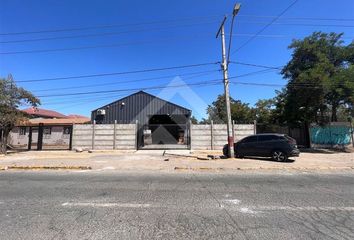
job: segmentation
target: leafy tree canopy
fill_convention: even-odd
[[[330,121],[337,121],[338,110],[345,108],[352,112],[354,91],[354,77],[353,64],[354,56],[353,43],[347,46],[343,45],[342,34],[316,32],[302,40],[294,40],[288,48],[293,50],[292,58],[282,70],[283,77],[288,80],[288,84],[281,94],[282,101],[277,104],[277,112],[281,114],[280,118],[287,123],[292,124],[316,122],[323,123]]]
[[[232,120],[233,120],[237,123],[251,123],[255,119],[255,115],[253,110],[252,109],[249,105],[238,100],[234,100],[232,97],[230,100],[231,114]],[[208,119],[204,119],[200,122],[202,123],[210,123],[212,119],[214,123],[226,123],[227,121],[226,107],[225,99],[225,95],[219,95],[215,101],[210,105],[208,106],[207,111],[208,115]]]
[[[21,105],[25,103],[33,106],[37,106],[41,102],[33,94],[20,87],[16,86],[16,85],[11,75],[5,79],[0,79],[0,119],[1,143],[0,150],[2,153],[6,153],[6,147],[8,134],[18,121],[22,120],[26,116],[23,112],[18,109]]]

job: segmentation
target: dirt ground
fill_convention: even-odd
[[[218,159],[205,160],[208,155],[220,156],[220,151],[196,151],[192,152],[185,150],[174,151],[150,150],[142,151],[94,151],[93,153],[83,152],[79,153],[71,151],[44,151],[38,152],[34,151],[28,152],[12,153],[5,156],[0,156],[0,169],[4,170],[11,169],[33,169],[37,170],[41,169],[60,168],[66,170],[84,168],[89,168],[95,171],[164,171],[168,172],[185,171],[224,171],[247,170],[309,170],[313,171],[330,170],[354,170],[354,152],[340,152],[324,150],[314,150],[302,152],[299,157],[291,158],[286,162],[275,162],[268,158]]]

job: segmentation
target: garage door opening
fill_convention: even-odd
[[[143,137],[144,140],[142,149],[185,149],[189,148],[189,135],[188,116],[180,115],[153,115],[149,117],[148,125],[144,126]]]

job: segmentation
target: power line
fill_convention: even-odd
[[[236,81],[238,82],[231,82],[232,84],[241,85],[257,86],[262,87],[283,87],[287,86],[290,88],[294,88],[313,89],[320,89],[326,87],[324,86],[311,86],[304,84],[269,84],[250,82],[240,82]],[[82,104],[81,100],[85,100],[90,101],[95,100],[95,101],[103,99],[109,99],[113,97],[117,97],[126,95],[127,93],[121,95],[117,95],[114,91],[113,93],[99,93],[102,94],[106,94],[106,96],[97,98],[97,96],[93,96],[89,97],[85,96],[79,96],[75,98],[75,102],[76,101],[80,100],[81,104]],[[44,105],[59,105],[65,103],[73,103],[73,99],[68,101],[64,101],[46,102],[42,104]],[[210,84],[202,82],[204,84],[198,83],[192,84],[188,84],[188,86],[200,86],[215,85],[220,83],[218,82],[216,83],[212,82]],[[165,88],[181,87],[186,86],[184,83],[183,85],[172,86],[168,86]],[[136,91],[138,89],[126,89],[128,90],[124,90],[124,92]],[[338,86],[343,84],[336,84],[332,86],[334,86],[338,85]],[[238,78],[236,77],[231,77],[234,78]]]
[[[321,89],[330,86],[343,86],[343,83],[331,83],[322,85],[318,85],[313,83],[297,83],[279,84],[273,84],[261,83],[249,82],[245,82],[233,81],[232,84],[241,85],[259,86],[262,87],[285,87],[294,88],[313,89]]]
[[[114,97],[118,97],[127,95],[125,94],[127,93],[121,94],[113,93],[109,93],[106,95],[101,97],[93,96],[80,96],[80,98],[75,98],[75,102],[79,101],[81,103],[82,103],[81,101],[90,101],[94,100],[94,101],[111,98]],[[67,101],[57,101],[51,102],[53,101],[47,102],[47,101],[40,105],[59,105],[69,103],[73,103],[73,100],[69,100]]]
[[[185,76],[193,75],[197,74],[208,73],[217,72],[221,70],[210,70],[208,71],[203,71],[188,73],[180,74],[168,75],[156,77],[137,79],[122,81],[106,83],[95,84],[85,85],[79,85],[75,86],[58,88],[32,90],[36,92],[36,93],[41,92],[53,91],[62,90],[78,89],[94,87],[108,86],[113,85],[117,85],[125,83],[130,83],[143,82],[153,80],[162,79],[166,79],[174,77]],[[190,79],[192,77],[190,77],[186,79]]]
[[[107,90],[99,91],[81,92],[62,94],[54,94],[37,96],[40,98],[50,97],[69,96],[88,95],[93,94],[110,93],[119,92],[134,91],[149,90],[153,90],[169,88],[174,88],[190,86],[212,85],[219,84],[221,80],[222,79],[217,79],[213,80],[189,84],[185,84],[166,86],[157,86],[141,88],[123,89]]]
[[[211,80],[193,83],[187,84],[186,83],[177,85],[157,86],[148,87],[142,88],[120,89],[110,90],[95,91],[85,92],[81,92],[62,94],[55,94],[37,96],[40,98],[54,97],[69,96],[75,96],[86,95],[97,94],[108,93],[125,92],[145,90],[154,90],[172,88],[176,88],[190,86],[205,86],[216,85],[221,83],[222,79],[213,79],[215,80]],[[289,87],[308,88],[314,88],[316,89],[325,87],[327,86],[316,86],[314,83],[313,85],[307,84],[291,84],[291,83],[286,85],[274,84],[270,84],[250,82],[233,82],[233,81],[230,83],[235,84],[248,85],[255,86],[278,87],[291,86]],[[231,77],[228,79],[233,79],[241,77],[243,75]],[[342,85],[340,84],[334,84],[332,86]]]
[[[264,73],[268,73],[277,70],[275,69],[266,69],[264,70],[265,69],[253,72],[242,74],[231,78],[239,78],[244,77],[251,76]]]
[[[141,26],[146,25],[159,24],[179,22],[184,21],[200,19],[218,18],[224,15],[211,15],[209,16],[201,16],[185,18],[177,19],[146,22],[135,23],[123,24],[113,24],[97,26],[75,27],[70,28],[52,29],[36,30],[30,31],[14,32],[0,33],[2,36],[34,34],[53,33],[83,31],[88,30],[103,29],[121,27]],[[354,21],[354,19],[348,18],[327,18],[319,17],[321,18],[307,17],[282,17],[278,19],[285,20],[309,20],[318,21],[316,20],[323,21]],[[239,14],[238,17],[253,18],[274,18],[278,16],[275,16],[249,15]]]
[[[0,52],[0,55],[9,55],[22,54],[39,53],[58,52],[65,51],[82,50],[87,49],[108,48],[119,47],[124,46],[135,45],[152,43],[153,44],[159,42],[177,41],[186,40],[190,41],[190,39],[195,39],[198,37],[204,37],[200,35],[199,36],[194,35],[194,36],[183,37],[177,38],[177,37],[162,39],[157,40],[141,41],[129,42],[117,44],[101,45],[88,46],[80,47],[63,48],[45,49],[30,50],[20,51]]]
[[[263,68],[270,69],[281,70],[282,68],[283,67],[279,67],[267,66],[258,64],[246,63],[235,61],[230,61],[230,63],[238,64],[239,65],[250,66]]]
[[[37,97],[55,97],[74,96],[85,95],[94,94],[111,93],[116,92],[135,91],[144,90],[155,89],[153,90],[159,89],[175,87],[180,87],[180,86],[180,85],[174,86],[166,86],[158,85],[160,86],[156,86],[141,88],[124,89],[110,90],[94,91],[86,92],[81,92],[62,94],[58,94],[42,95]],[[230,79],[244,77],[272,71],[274,71],[274,69],[267,69],[265,70],[257,71],[244,74],[236,76],[230,77]],[[211,80],[188,84],[184,84],[182,85],[181,86],[193,86],[202,84],[202,85],[210,83],[220,83],[218,82],[223,80],[221,79],[215,79]]]
[[[171,27],[166,27],[168,28],[164,28],[144,29],[127,31],[117,32],[113,32],[93,34],[78,35],[70,36],[55,37],[43,38],[30,39],[18,40],[4,41],[0,41],[0,44],[16,43],[31,42],[44,41],[57,40],[66,39],[85,38],[105,36],[118,35],[122,34],[140,32],[160,30],[171,29]],[[243,33],[236,33],[231,35],[232,36],[249,37],[253,37],[253,36],[257,37],[272,38],[294,38],[299,37],[303,38],[307,36],[296,36],[280,34],[266,34],[260,35],[262,34],[255,35],[257,34]],[[303,24],[281,23],[272,23],[275,24],[284,25],[307,26],[314,26],[335,27],[354,27],[354,25],[323,25]],[[188,25],[174,26],[176,27],[180,27],[195,26],[200,24],[192,24]],[[264,24],[261,22],[249,22],[247,23]],[[209,24],[217,22],[215,21],[213,22],[206,23],[204,24]],[[353,39],[354,37],[347,37],[347,39]],[[225,34],[227,37],[231,34]]]
[[[143,90],[154,90],[172,88],[176,88],[190,86],[205,86],[218,85],[223,79],[214,79],[200,82],[185,84],[161,86],[163,85],[141,88],[121,89],[109,90],[95,91],[83,92],[79,92],[63,94],[54,94],[38,96],[38,97],[43,98],[52,97],[81,96],[85,95],[102,94],[110,94],[120,92],[127,92]],[[316,89],[321,89],[330,86],[340,86],[344,83],[337,83],[321,85],[320,86],[313,83],[289,83],[285,85],[277,84],[269,84],[263,83],[247,82],[231,81],[232,84],[245,85],[265,87],[284,87],[286,86],[290,88]],[[237,76],[230,77],[230,79],[234,79],[261,72],[259,71],[254,72]]]
[[[69,98],[75,98],[75,101],[79,100],[77,99],[84,100],[90,100],[94,99],[95,101],[101,99],[105,99],[120,96],[126,95],[127,94],[119,95],[115,94],[117,93],[101,93],[106,96],[101,98],[97,98],[97,96],[70,96],[65,98],[65,100]],[[67,101],[66,102],[61,100],[62,101],[47,102],[47,101],[44,103],[45,105],[52,104],[71,103],[72,103],[73,100]],[[186,78],[183,80],[191,79],[199,76],[193,76],[191,77]]]
[[[281,17],[280,20],[304,20],[321,21],[354,21],[354,18],[327,18],[321,17],[317,18],[313,17]],[[248,15],[240,14],[239,17],[243,17],[260,18],[274,18],[277,16],[252,15]]]
[[[36,91],[37,92],[46,92],[56,90],[64,90],[78,88],[84,88],[88,86],[97,86],[110,85],[114,85],[122,83],[122,82],[118,82],[116,83],[101,84],[89,85],[84,85],[73,87],[58,88],[48,89],[44,89]],[[244,74],[242,74],[234,77],[239,78],[240,78],[254,75],[266,73],[276,70],[274,69],[265,69],[267,70],[263,70],[251,72]],[[164,78],[170,77],[174,77],[177,75],[169,75],[171,76],[158,77],[143,79],[138,79],[126,81],[123,81],[126,83],[133,83],[137,82],[150,80]],[[177,76],[191,75],[193,74],[206,73],[210,74],[212,72],[221,71],[219,70],[213,70],[209,71],[205,71],[194,73],[180,74]],[[193,78],[198,77],[200,76],[192,76],[185,79],[189,79]]]
[[[260,74],[264,73],[269,72],[269,70],[261,70],[262,71],[249,72],[251,73],[243,74],[232,78],[240,78],[249,76],[254,75]],[[82,98],[82,96],[76,96],[74,95],[69,98],[75,98],[75,100],[80,99],[78,98]],[[194,76],[186,78],[187,79],[195,78],[197,76]],[[113,93],[111,93],[100,93],[102,94],[109,95]],[[67,97],[65,97],[65,99],[70,99]],[[212,71],[211,70],[210,72],[214,72],[216,70]],[[57,102],[55,103],[60,103],[61,101]],[[53,89],[56,90],[60,90],[58,89]],[[207,73],[208,71],[204,71]],[[46,90],[45,88],[43,91]],[[218,69],[217,71],[219,71]],[[271,69],[270,72],[271,71],[272,71]],[[49,88],[48,90],[50,90]]]
[[[305,23],[301,23],[283,22],[275,22],[277,23],[273,23],[273,25],[286,25],[299,26],[303,26],[320,27],[347,27],[351,28],[354,27],[354,25],[334,24],[319,24]],[[255,24],[264,24],[267,22],[251,21],[242,21],[242,20],[238,22],[244,23]]]
[[[297,36],[281,34],[257,34],[259,35],[253,34],[242,33],[238,33],[236,34],[232,34],[232,36],[247,37],[251,37],[256,35],[256,37],[273,38],[303,38],[307,37],[307,35],[301,36]],[[342,37],[343,39],[347,39],[352,40],[354,37]],[[229,36],[229,34],[224,34],[227,35]]]
[[[207,63],[193,64],[188,65],[174,66],[170,67],[158,68],[145,69],[139,70],[129,71],[119,72],[107,73],[103,73],[87,75],[82,75],[72,76],[62,77],[48,78],[36,79],[20,80],[16,81],[17,83],[24,82],[37,82],[50,81],[54,81],[72,79],[88,78],[97,77],[109,76],[120,75],[132,74],[141,73],[170,70],[177,69],[178,69],[207,66],[210,65],[218,64],[218,62],[211,62]]]
[[[214,23],[217,21],[211,21],[213,22],[197,23],[187,24],[174,26],[170,26],[161,28],[148,28],[136,30],[132,30],[117,32],[110,32],[102,33],[88,34],[69,36],[50,37],[44,38],[26,39],[20,40],[0,41],[1,44],[16,43],[30,42],[45,41],[58,40],[65,39],[86,38],[96,37],[105,36],[117,35],[131,33],[141,32],[152,31],[156,31],[174,28],[185,27],[195,26]]]
[[[38,93],[39,92],[44,92],[62,90],[78,89],[94,87],[108,86],[113,85],[117,85],[125,83],[130,83],[143,82],[152,80],[163,79],[180,76],[186,76],[198,74],[206,74],[220,71],[219,69],[217,70],[211,70],[194,72],[179,74],[161,76],[148,78],[138,79],[128,80],[115,82],[105,83],[94,84],[84,85],[80,85],[67,87],[57,88],[46,89],[32,90]],[[229,62],[231,63],[238,64],[248,66],[258,67],[275,70],[279,70],[282,68],[280,67],[273,67],[256,64],[247,63],[232,61]],[[261,71],[257,71],[237,76],[240,77],[248,76],[265,72],[269,71],[267,70],[259,70]],[[195,78],[193,77],[189,77],[185,79]]]
[[[123,24],[118,24],[104,25],[98,26],[78,27],[68,28],[56,29],[36,30],[32,31],[12,32],[4,33],[0,33],[0,35],[17,35],[34,34],[51,33],[64,32],[81,31],[88,30],[103,29],[107,28],[124,27],[138,26],[145,25],[160,24],[177,22],[184,21],[200,19],[218,18],[222,15],[211,15],[209,16],[201,16],[185,18],[176,19],[146,22],[135,23]]]
[[[82,100],[89,99],[94,99],[96,102],[97,96],[93,96],[89,97],[85,96],[68,96],[70,97],[65,97],[64,101],[68,99],[75,99],[76,102],[79,99],[84,99]],[[103,93],[100,95],[105,95],[107,97],[116,96],[116,93]],[[199,74],[198,76],[194,76],[183,79],[185,80],[190,79],[201,76]],[[58,103],[59,104],[63,102],[63,100],[59,100],[61,101],[53,101],[55,102],[54,103]],[[69,103],[73,101],[74,100],[70,100]],[[52,101],[48,103],[53,103]],[[48,104],[47,100],[46,103],[47,104]],[[209,72],[208,74],[210,74]],[[204,75],[206,75],[205,73]]]
[[[113,97],[118,97],[125,96],[130,93],[124,93],[126,94],[115,95],[117,94],[113,95],[100,98],[94,97],[95,101],[98,99],[98,101],[106,100],[107,98],[107,100],[112,98]],[[56,108],[59,109],[64,109],[79,105],[82,105],[82,102],[78,104],[67,105],[61,108]],[[92,102],[92,98],[93,97],[89,98],[85,101],[83,102]],[[204,87],[208,85],[206,84],[204,85],[198,85],[194,87]],[[44,105],[53,105],[51,104],[45,104],[47,103],[43,104]],[[219,84],[217,83],[215,84],[210,84],[213,85]],[[184,86],[186,85],[181,85]]]
[[[266,25],[253,36],[246,41],[241,46],[231,53],[231,55],[237,52],[244,47],[253,40],[256,36],[260,34],[264,31],[276,21],[292,7],[299,1],[297,0],[295,0],[285,9],[270,22]]]

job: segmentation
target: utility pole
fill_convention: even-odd
[[[228,152],[228,156],[229,158],[234,157],[234,139],[232,126],[231,113],[230,99],[229,88],[228,71],[229,57],[231,56],[226,56],[225,30],[224,25],[227,18],[226,16],[225,16],[218,31],[216,35],[217,39],[219,35],[221,36],[222,54],[222,61],[221,65],[223,73],[224,92],[226,105],[227,120]],[[240,8],[240,4],[235,4],[233,11],[233,15],[232,24],[233,26],[234,19]],[[230,36],[228,55],[230,54],[231,38],[232,36]],[[232,25],[231,28],[232,30]]]

